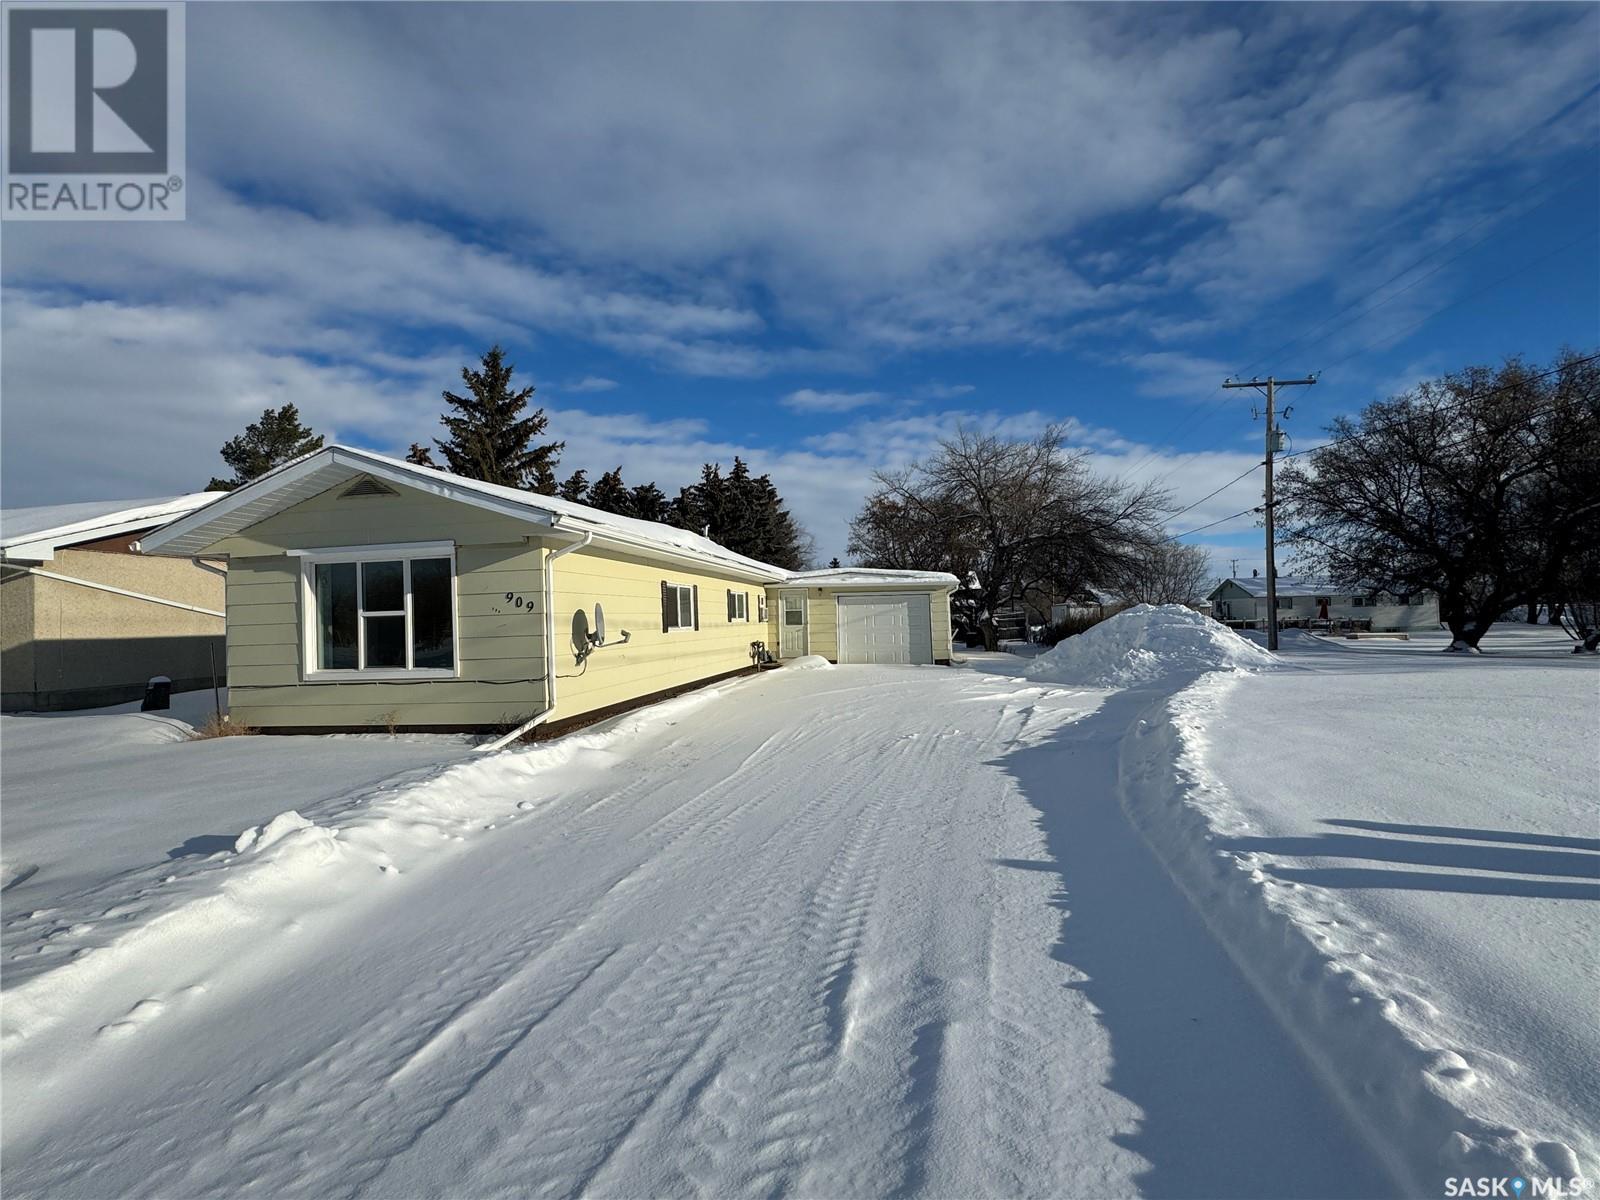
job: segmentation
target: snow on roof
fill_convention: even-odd
[[[776,582],[788,579],[787,571],[739,554],[700,534],[660,523],[622,516],[558,498],[483,482],[360,449],[337,445],[323,448],[284,465],[229,494],[208,510],[179,517],[140,541],[144,552],[169,555],[191,555],[292,505],[365,474],[494,511],[549,529],[592,535],[597,542],[717,564],[732,571]]]
[[[1339,588],[1327,581],[1279,575],[1276,582],[1276,591],[1279,596],[1325,596],[1362,594],[1347,588]],[[1264,576],[1243,578],[1236,577],[1224,580],[1223,584],[1231,583],[1256,597],[1264,598],[1267,594],[1267,581]]]
[[[162,525],[220,498],[224,493],[204,492],[169,497],[128,500],[94,501],[57,505],[0,510],[0,555],[13,560],[48,561],[62,547]]]
[[[811,586],[826,587],[881,586],[895,584],[918,584],[942,587],[957,587],[961,584],[957,577],[950,573],[846,567],[791,573],[788,578],[789,582]]]

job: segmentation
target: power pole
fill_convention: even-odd
[[[1228,389],[1251,388],[1264,391],[1266,398],[1265,479],[1265,544],[1268,614],[1267,618],[1268,650],[1276,652],[1279,647],[1275,554],[1274,501],[1274,456],[1281,447],[1276,421],[1276,391],[1278,387],[1311,386],[1317,382],[1315,375],[1300,379],[1279,381],[1271,376],[1264,380],[1253,378],[1248,381],[1225,380],[1221,387]]]

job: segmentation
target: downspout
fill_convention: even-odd
[[[220,691],[218,675],[216,667],[214,642],[208,640],[208,652],[212,677],[215,715],[219,724],[224,720],[220,699]],[[223,581],[225,605],[226,610],[227,571],[203,560],[196,555],[190,559],[192,565],[201,570],[219,576]],[[226,639],[226,618],[223,632]]]
[[[556,559],[587,546],[593,541],[593,532],[585,532],[580,540],[546,553],[543,584],[546,694],[546,708],[519,727],[487,744],[476,748],[483,753],[497,751],[514,742],[527,732],[548,720],[556,705],[557,680],[553,604],[554,604],[553,564]]]

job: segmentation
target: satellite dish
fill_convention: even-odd
[[[587,615],[584,610],[578,609],[573,614],[571,625],[571,640],[573,649],[580,661],[590,648],[591,641]]]
[[[606,630],[603,609],[598,602],[594,609],[594,618],[593,631],[590,636],[592,643],[598,646],[604,644]]]

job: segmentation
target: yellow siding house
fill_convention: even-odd
[[[695,533],[524,491],[487,484],[361,450],[336,445],[305,456],[140,539],[143,554],[227,559],[226,614],[231,720],[266,730],[431,729],[518,730],[598,715],[754,668],[767,655],[778,661],[815,654],[840,662],[930,664],[950,658],[949,596],[955,577],[936,573],[848,571],[793,573],[741,556]]]

